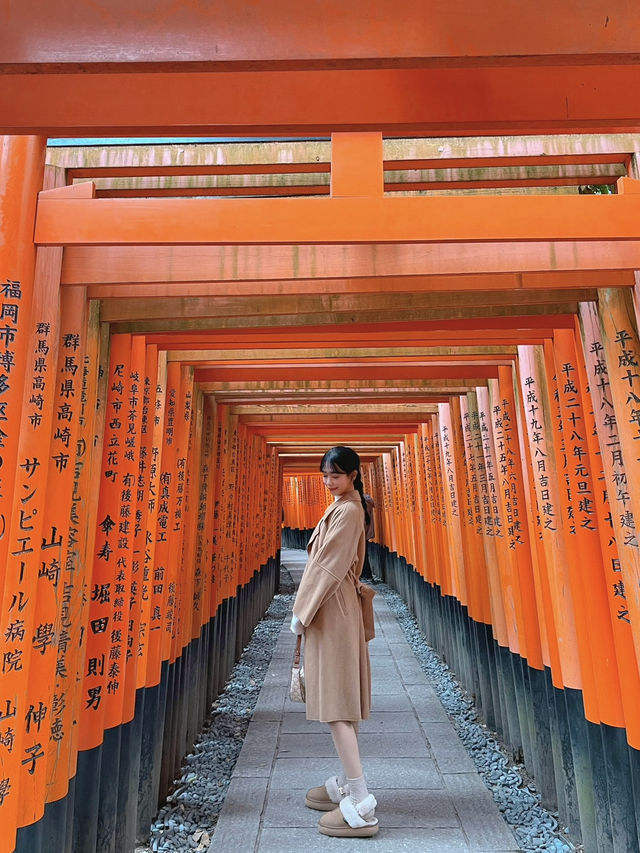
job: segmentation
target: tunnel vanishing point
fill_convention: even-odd
[[[375,568],[408,602],[428,640],[474,697],[481,716],[498,734],[587,853],[638,852],[640,819],[640,355],[637,271],[640,267],[640,10],[624,0],[521,4],[319,0],[196,4],[173,0],[79,4],[66,0],[24,0],[3,7],[0,37],[0,851],[129,852],[150,820],[277,585],[281,541],[302,547],[327,501],[316,468],[326,447],[343,442],[361,453],[365,486],[376,501]]]

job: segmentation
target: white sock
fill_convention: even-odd
[[[347,783],[347,779],[346,774],[345,775],[342,771],[337,774],[337,782],[338,786],[343,788],[345,787]]]
[[[347,780],[349,787],[349,794],[356,803],[360,803],[368,796],[369,792],[363,775],[355,779],[347,778]]]

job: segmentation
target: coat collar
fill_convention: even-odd
[[[323,521],[332,513],[335,508],[348,502],[355,502],[361,504],[360,495],[357,490],[353,489],[339,498],[327,507],[320,521],[316,527],[307,545],[307,549],[309,549],[313,540],[315,539],[320,529],[321,523]]]
[[[325,512],[325,516],[329,514],[333,509],[342,504],[346,502],[352,502],[361,503],[360,496],[359,492],[354,489],[341,496],[329,506]]]

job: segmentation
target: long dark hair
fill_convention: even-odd
[[[320,472],[324,471],[349,474],[355,470],[357,474],[353,484],[355,489],[359,492],[361,501],[363,507],[366,527],[370,524],[370,519],[367,502],[364,497],[363,482],[361,477],[360,464],[360,456],[351,448],[342,445],[333,447],[325,453],[320,463]]]

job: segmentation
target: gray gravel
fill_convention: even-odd
[[[175,781],[170,793],[151,827],[149,845],[136,847],[136,853],[189,853],[208,849],[226,793],[282,624],[292,605],[294,588],[288,571],[282,570],[281,593],[275,596],[264,617],[258,624],[240,660],[234,668],[223,692],[212,705],[211,714],[191,753],[186,756],[180,778]],[[507,822],[512,828],[523,853],[567,853],[581,849],[571,845],[563,835],[556,816],[540,805],[540,797],[522,765],[512,763],[492,732],[479,722],[472,701],[447,667],[427,644],[415,620],[398,594],[385,584],[379,583],[376,588],[387,600],[421,666],[431,681],[469,754]]]
[[[384,595],[389,607],[396,617],[416,657],[432,684],[483,780],[491,792],[502,814],[514,833],[523,853],[566,853],[583,849],[571,844],[564,835],[567,830],[558,826],[558,816],[540,805],[540,796],[522,764],[513,764],[506,751],[496,739],[496,735],[480,722],[473,702],[449,669],[426,642],[424,637],[403,599],[386,584],[378,583],[375,588]]]
[[[224,690],[212,705],[210,715],[191,752],[185,758],[180,778],[175,780],[165,803],[160,809],[151,827],[149,844],[136,847],[136,853],[190,853],[208,850],[234,767],[241,749],[283,621],[292,607],[294,585],[288,572],[284,569],[281,574],[280,594],[274,597],[264,617],[258,624],[238,663],[234,667]]]

